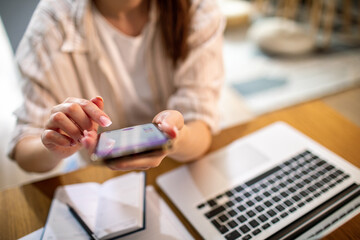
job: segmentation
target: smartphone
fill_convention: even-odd
[[[103,132],[98,137],[98,141],[95,150],[91,156],[91,161],[96,164],[107,164],[127,158],[133,158],[142,156],[160,154],[172,148],[172,140],[168,135],[164,133],[153,123],[149,123],[147,124],[139,125],[121,129]]]

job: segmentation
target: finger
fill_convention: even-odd
[[[52,114],[48,122],[45,127],[46,129],[50,129],[55,131],[59,131],[60,130],[67,134],[69,137],[76,141],[79,141],[82,137],[82,132],[75,123],[66,116],[65,113],[61,112],[57,112],[57,113]]]
[[[166,154],[162,154],[162,155],[154,157],[146,157],[137,159],[133,159],[123,160],[112,163],[108,165],[111,169],[116,170],[121,170],[125,171],[132,170],[141,170],[145,169],[152,168],[159,166],[162,161],[166,156]]]
[[[103,98],[100,96],[96,96],[98,97],[95,97],[89,100],[92,102],[97,106],[99,107],[99,109],[103,110],[104,105]],[[93,130],[97,131],[98,129],[98,124],[95,122],[93,122]]]
[[[103,98],[101,96],[97,96],[97,97],[92,98],[90,101],[94,103],[94,104],[98,106],[99,109],[103,110],[104,104]]]
[[[76,143],[74,140],[67,136],[61,134],[53,130],[45,130],[42,135],[42,141],[45,146],[55,145],[65,147],[71,147],[76,145]]]
[[[54,107],[52,110],[53,113],[59,112],[63,112],[64,113],[79,127],[81,131],[86,130],[92,130],[94,126],[92,121],[82,108],[78,103],[68,102],[70,103],[63,103]]]
[[[169,135],[170,137],[175,138],[178,134],[179,130],[181,130],[184,124],[184,120],[182,115],[180,112],[173,110],[165,110],[157,115],[152,122],[156,123],[161,130]]]
[[[97,135],[98,135],[96,131],[95,130],[89,131],[84,130],[84,136],[80,141],[82,145],[86,148],[89,154],[92,154],[94,152],[97,142]]]
[[[102,111],[96,104],[91,101],[83,99],[73,98],[69,98],[65,101],[68,102],[72,102],[77,103],[81,106],[84,111],[90,118],[101,126],[103,127],[107,127],[111,125],[112,123],[110,119],[107,115],[107,114]]]

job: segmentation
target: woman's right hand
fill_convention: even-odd
[[[43,145],[56,157],[61,159],[69,156],[76,152],[83,146],[89,150],[93,149],[96,142],[98,126],[107,127],[111,125],[111,120],[103,111],[104,104],[102,97],[95,97],[90,100],[75,98],[68,98],[62,103],[52,108],[50,118],[46,124],[45,129],[41,137]]]

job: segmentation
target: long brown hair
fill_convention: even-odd
[[[187,42],[187,38],[189,34],[190,24],[191,20],[190,11],[190,0],[156,0],[157,6],[159,10],[159,15],[160,17],[159,22],[161,30],[163,42],[167,53],[170,58],[175,66],[178,61],[185,59],[189,51],[189,47]]]

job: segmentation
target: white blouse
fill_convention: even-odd
[[[122,94],[122,100],[128,102],[123,105],[125,115],[128,116],[130,122],[134,123],[143,121],[142,119],[147,116],[155,116],[154,110],[152,104],[152,99],[154,99],[148,80],[148,75],[146,67],[145,53],[146,38],[149,37],[149,23],[146,24],[140,35],[134,37],[126,35],[111,25],[101,14],[93,5],[92,11],[93,11],[95,27],[98,33],[99,38],[105,50],[104,55],[109,57],[112,66],[118,79],[124,79],[123,84],[119,90]]]
[[[185,122],[202,119],[215,133],[218,129],[219,111],[217,105],[224,77],[222,53],[222,41],[225,22],[215,0],[193,0],[191,8],[192,20],[188,41],[190,48],[190,52],[186,59],[174,67],[166,54],[166,47],[162,43],[157,8],[153,5],[149,14],[149,21],[139,39],[125,36],[110,28],[98,28],[102,20],[94,13],[91,0],[41,0],[37,7],[16,53],[16,57],[23,81],[24,104],[15,112],[17,123],[9,149],[9,157],[14,158],[14,148],[17,142],[27,136],[40,136],[53,106],[62,103],[68,96],[88,99],[100,95],[104,100],[104,110],[110,117],[113,123],[109,129],[114,129],[149,122],[159,112],[166,109],[174,109],[182,112]],[[133,46],[127,50],[123,47],[126,42]]]

